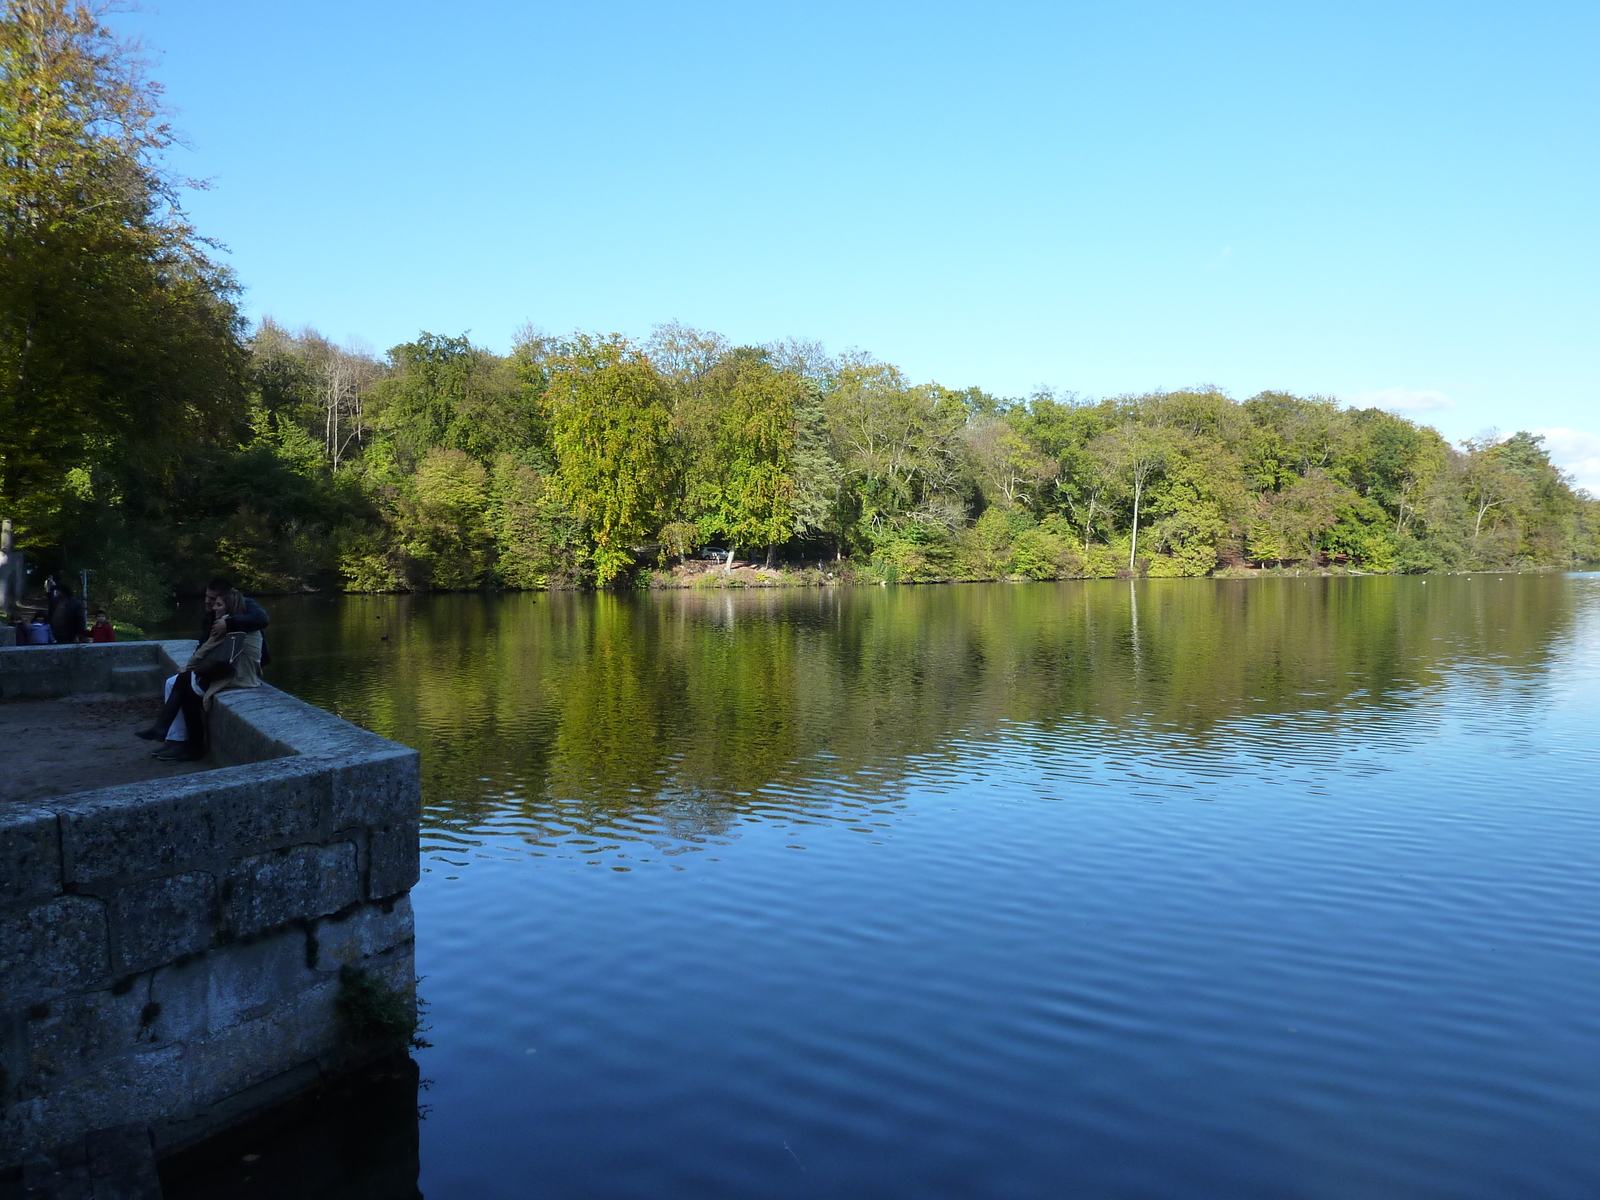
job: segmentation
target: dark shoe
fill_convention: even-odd
[[[136,730],[134,736],[144,740],[163,740],[165,731],[153,726],[147,728]]]
[[[198,760],[204,756],[203,752],[192,749],[185,743],[178,743],[173,749],[165,749],[155,755],[158,761],[171,762],[186,762]]]

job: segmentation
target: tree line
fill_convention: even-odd
[[[237,284],[181,210],[182,186],[162,165],[173,136],[139,60],[76,0],[7,0],[0,24],[0,252],[0,509],[44,567],[90,568],[126,614],[154,611],[165,594],[220,570],[261,591],[610,587],[644,585],[705,547],[777,567],[809,561],[838,577],[886,581],[1199,575],[1297,563],[1381,572],[1566,565],[1600,556],[1600,505],[1573,488],[1529,432],[1451,445],[1435,431],[1379,409],[1351,410],[1332,399],[1267,392],[1238,402],[1214,387],[1092,400],[1046,390],[1021,398],[915,382],[894,365],[792,339],[754,347],[673,323],[646,337],[525,330],[504,356],[459,337],[425,333],[380,355],[266,321],[249,329],[237,310]]]

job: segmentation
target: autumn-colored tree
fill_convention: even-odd
[[[1340,507],[1353,494],[1324,471],[1314,471],[1280,491],[1261,494],[1250,517],[1248,532],[1250,558],[1262,561],[1301,561],[1315,558],[1321,550],[1324,536],[1339,521]]]

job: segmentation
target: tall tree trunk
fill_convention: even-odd
[[[1130,553],[1129,568],[1132,572],[1135,568],[1138,536],[1140,504],[1142,491],[1142,481],[1136,481],[1133,514],[1132,539]]]
[[[769,542],[767,550],[765,565],[768,570],[775,568],[776,552],[776,543]]]

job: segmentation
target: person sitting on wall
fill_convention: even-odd
[[[269,621],[262,607],[238,592],[226,578],[217,577],[206,587],[206,611],[197,648],[181,672],[167,680],[165,702],[156,723],[135,733],[146,740],[162,739],[166,743],[155,756],[165,761],[192,761],[203,757],[207,750],[206,706],[219,691],[229,688],[259,686],[263,643],[262,630]]]
[[[93,643],[108,643],[117,641],[115,631],[105,612],[102,610],[95,613],[95,625],[90,629],[90,638]]]
[[[55,642],[63,644],[74,644],[82,640],[87,633],[85,606],[82,600],[74,597],[70,586],[65,583],[55,583],[49,621]]]
[[[205,611],[200,620],[197,640],[203,644],[213,637],[236,633],[250,633],[263,631],[269,624],[268,614],[256,601],[240,593],[226,577],[216,576],[207,585],[205,596]],[[228,615],[218,620],[219,611]]]

